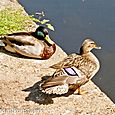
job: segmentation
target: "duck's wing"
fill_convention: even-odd
[[[53,77],[55,78],[52,77],[42,83],[41,88],[42,92],[44,92],[48,94],[64,94],[68,92],[69,88],[68,84],[66,84],[66,79],[67,81],[68,76],[62,76],[64,77],[60,76],[56,76],[58,77]]]
[[[73,53],[75,54],[71,54],[69,55],[61,61],[49,67],[55,69],[59,69],[63,68],[72,67],[76,61],[76,67],[77,65],[77,59],[79,64],[79,61],[82,57],[80,55]]]
[[[70,88],[74,90],[76,90],[76,88],[82,85],[88,81],[88,80],[85,76],[81,76],[81,75],[78,69],[74,68],[66,68],[66,70],[64,69],[59,70],[54,73],[53,76],[48,77],[48,79],[43,80],[41,87],[44,92],[50,94],[64,94],[68,92],[69,91],[69,87]],[[74,87],[70,87],[71,86],[72,86]],[[75,85],[75,89],[74,88]]]
[[[69,76],[59,76],[53,77],[51,76],[48,80],[44,81],[41,87],[44,89],[49,88],[47,87],[52,87],[60,85],[64,85],[65,84],[68,77]]]
[[[51,87],[59,85],[70,84],[76,84],[76,81],[82,78],[80,71],[81,70],[79,70],[75,67],[68,67],[70,68],[65,68],[57,70],[53,75],[44,80],[43,79],[43,83],[42,87],[44,88]]]
[[[19,45],[34,45],[36,39],[35,38],[33,35],[33,32],[27,32],[29,33],[25,32],[21,32],[19,33],[15,33],[6,35],[2,35],[1,37],[5,42],[5,40],[9,40],[11,43]]]

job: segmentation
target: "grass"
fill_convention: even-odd
[[[5,9],[0,11],[0,34],[7,34],[19,31],[23,31],[27,29],[28,26],[29,28],[29,25],[32,25],[32,21],[37,22],[41,25],[45,26],[46,28],[50,28],[49,29],[54,31],[54,27],[48,22],[50,21],[45,19],[41,20],[41,16],[43,18],[45,15],[43,12],[38,15],[38,19],[34,18],[33,14],[32,16],[24,15],[23,13],[23,9],[19,8],[21,9],[14,10],[13,8],[8,7],[6,8]]]
[[[28,24],[31,24],[31,21],[28,20],[33,20],[37,21],[37,19],[35,19],[31,16],[28,16],[23,14],[23,10],[21,9],[13,10],[15,9],[9,8],[5,8],[5,9],[0,11],[0,34],[6,34],[18,31],[22,31],[25,30],[25,26],[26,28]]]

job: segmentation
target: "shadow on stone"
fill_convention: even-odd
[[[47,94],[42,92],[40,89],[40,85],[42,81],[40,81],[36,83],[31,87],[27,88],[21,91],[30,92],[30,95],[29,93],[28,97],[25,98],[26,101],[34,101],[35,103],[44,104],[53,104],[53,101],[51,97],[49,97],[51,96]]]
[[[30,92],[28,96],[28,97],[25,98],[25,101],[34,101],[36,103],[47,105],[47,104],[51,104],[55,103],[53,102],[53,98],[60,97],[65,96],[63,97],[67,97],[72,94],[74,93],[71,91],[68,92],[68,93],[60,95],[54,94],[47,94],[43,92],[42,91],[40,88],[40,83],[41,85],[42,81],[43,80],[39,81],[36,83],[31,87],[27,88],[21,91]],[[50,76],[46,76],[42,78],[45,79]]]

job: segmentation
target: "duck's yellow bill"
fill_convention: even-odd
[[[45,35],[47,36],[44,38],[49,44],[53,44],[54,42],[50,39],[49,35]]]

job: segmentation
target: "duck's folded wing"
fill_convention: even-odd
[[[54,87],[55,86],[67,84],[68,85],[72,84],[76,84],[78,80],[79,82],[79,80],[83,78],[79,78],[79,76],[68,76],[64,75],[66,76],[57,76],[53,78],[54,77],[50,78],[44,82],[41,86],[44,90],[45,89],[49,87]]]
[[[49,80],[44,82],[41,86],[42,91],[48,94],[63,94],[67,93],[69,89],[69,85],[67,84],[66,83],[66,79],[69,77],[65,76],[61,77],[63,76],[61,76],[60,76],[53,78],[49,78]]]
[[[51,66],[49,67],[55,69],[59,69],[63,68],[72,67],[76,59],[77,60],[79,58],[81,58],[81,56],[77,54],[73,54],[69,55],[61,61],[58,63]],[[76,64],[77,66],[77,63]]]
[[[54,78],[53,78],[45,82],[41,85],[42,91],[48,94],[64,94],[68,92],[69,90],[69,88],[73,89],[74,87],[69,87],[71,86],[75,86],[73,85],[77,86],[81,85],[85,83],[87,79],[83,78],[79,78],[78,76],[59,76]]]
[[[15,34],[4,35],[4,39],[5,39],[9,40],[12,44],[13,43],[20,45],[34,45],[36,39],[30,34],[32,33],[28,34],[30,33],[21,32],[23,33],[15,33],[17,34],[13,33]],[[3,37],[3,36],[2,35],[2,37]]]
[[[69,76],[58,76],[56,77],[52,78],[54,77],[50,78],[44,82],[43,83],[41,86],[44,90],[45,89],[49,87],[53,87],[59,85],[64,85],[65,84],[68,77]]]
[[[30,45],[26,45],[22,46],[24,45],[18,46],[20,45],[14,45],[13,48],[20,54],[30,57],[36,58],[40,58],[40,55],[42,51],[42,46],[40,44],[36,44],[35,46]]]

